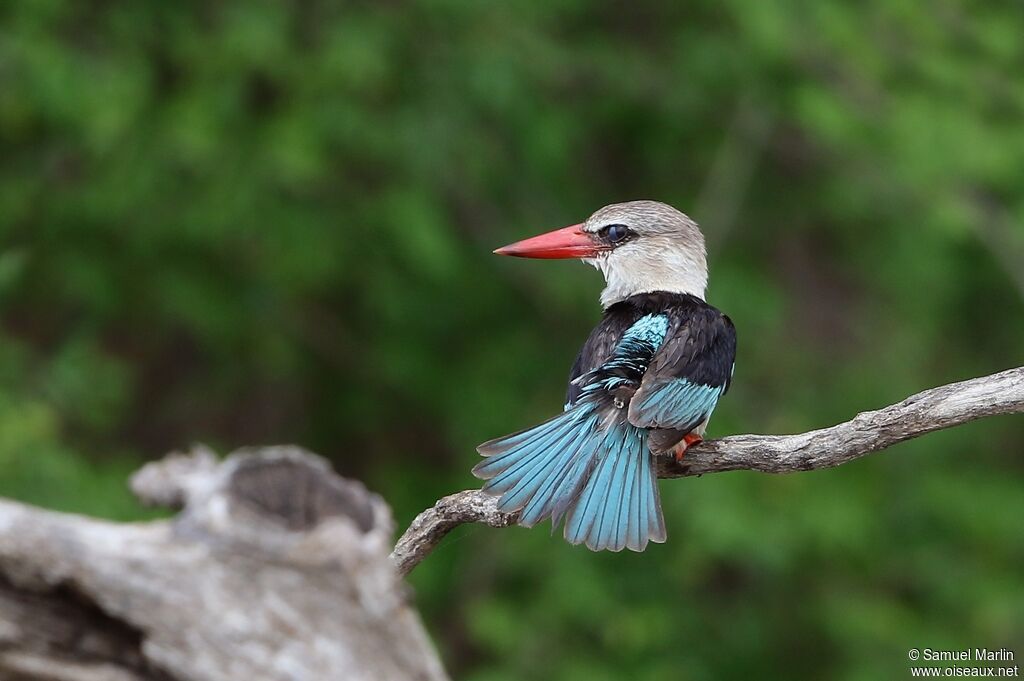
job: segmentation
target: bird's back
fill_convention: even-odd
[[[668,318],[670,327],[665,342],[687,327],[693,334],[694,341],[689,345],[712,345],[717,338],[707,338],[710,334],[728,336],[717,349],[717,363],[728,363],[726,369],[730,375],[735,353],[735,333],[730,320],[717,309],[693,295],[662,292],[655,292],[635,295],[609,307],[580,350],[570,371],[566,402],[567,408],[575,404],[582,392],[579,379],[602,365],[610,358],[626,332],[643,317],[653,314],[665,314]],[[719,379],[709,373],[721,374],[721,368],[692,366],[707,384]]]

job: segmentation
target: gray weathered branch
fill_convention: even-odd
[[[786,473],[833,467],[915,437],[989,416],[1024,412],[1024,371],[1024,367],[927,390],[885,408],[859,414],[851,420],[831,427],[795,435],[739,435],[704,442],[688,451],[682,465],[670,457],[659,458],[658,477],[673,478],[736,470],[751,470],[769,473]],[[442,498],[432,507],[419,514],[397,543],[391,557],[402,574],[407,574],[433,550],[445,535],[460,524],[476,522],[495,527],[505,527],[516,523],[518,514],[498,512],[495,498],[476,490],[468,490]]]
[[[184,509],[175,519],[126,525],[48,511],[0,499],[0,678],[27,681],[214,681],[443,680],[447,677],[417,615],[407,602],[408,591],[388,557],[394,527],[389,508],[360,483],[337,477],[324,460],[291,446],[236,453],[222,462],[202,448],[145,466],[132,480],[134,490],[145,502]]]

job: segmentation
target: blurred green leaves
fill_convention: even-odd
[[[402,523],[444,493],[470,486],[474,444],[549,416],[560,407],[568,365],[597,315],[597,273],[573,263],[499,262],[489,250],[517,238],[578,221],[604,203],[634,198],[665,199],[701,221],[713,250],[710,300],[733,317],[741,340],[736,382],[711,426],[712,434],[797,431],[826,425],[932,385],[1024,363],[1024,125],[1024,16],[1007,4],[889,2],[522,2],[99,3],[46,0],[0,7],[0,493],[53,507],[119,517],[139,517],[123,483],[137,462],[199,439],[224,449],[246,444],[297,442],[324,454],[386,496]],[[462,529],[413,575],[419,601],[455,676],[470,679],[871,679],[903,676],[908,647],[1012,646],[1024,633],[1020,483],[1024,430],[1019,419],[1003,419],[936,434],[837,470],[780,478],[737,473],[663,484],[670,541],[641,555],[590,555],[538,531]]]

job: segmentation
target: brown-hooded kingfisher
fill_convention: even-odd
[[[581,349],[571,370],[565,412],[536,426],[480,445],[477,450],[486,458],[472,472],[486,481],[483,491],[500,497],[497,508],[507,512],[520,511],[519,525],[530,527],[550,517],[555,528],[564,517],[564,539],[597,550],[644,550],[649,542],[665,542],[666,533],[657,484],[654,456],[673,453],[680,460],[688,447],[701,439],[719,399],[729,388],[734,368],[737,335],[730,319],[704,301],[708,278],[704,237],[694,221],[669,205],[653,201],[633,201],[602,207],[584,222],[496,249],[496,254],[534,258],[578,258],[600,269],[607,283],[601,295],[604,316]]]

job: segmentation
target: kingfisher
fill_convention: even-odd
[[[654,456],[673,456],[680,462],[688,448],[701,440],[718,400],[728,391],[735,367],[736,333],[730,318],[705,302],[708,274],[704,236],[693,219],[665,203],[644,200],[608,205],[596,211],[586,221],[508,245],[493,252],[500,255],[544,259],[579,259],[599,269],[607,283],[600,297],[604,316],[586,340],[571,369],[564,412],[538,425],[485,443],[477,448],[485,459],[473,468],[474,475],[486,481],[481,490],[498,498],[498,510],[519,513],[518,523],[529,528],[550,517],[553,530],[564,520],[563,537],[572,544],[584,544],[592,550],[643,551],[650,542],[664,542],[667,536],[660,501]]]

